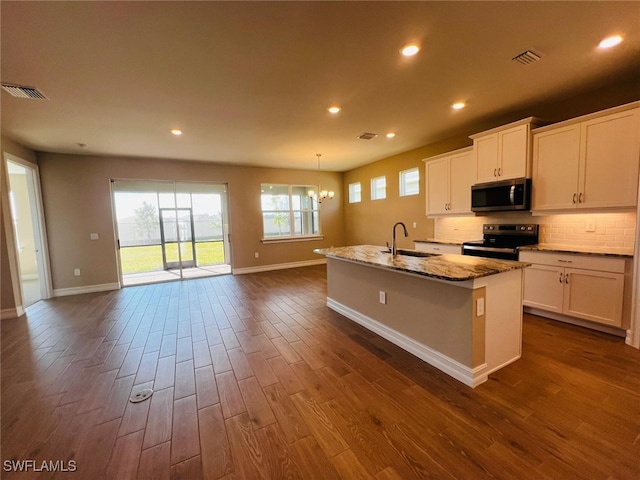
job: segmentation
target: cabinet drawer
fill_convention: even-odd
[[[534,264],[591,270],[616,273],[624,273],[625,269],[625,262],[624,258],[619,258],[594,255],[587,255],[563,253],[553,253],[533,251],[521,251],[519,257],[520,261]]]
[[[446,244],[438,243],[433,243],[415,242],[414,245],[415,250],[427,252],[431,253],[444,254],[461,254],[461,246],[457,245]]]

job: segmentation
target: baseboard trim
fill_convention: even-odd
[[[338,313],[363,326],[438,369],[466,385],[474,388],[488,380],[487,364],[483,364],[474,368],[467,367],[456,361],[401,333],[396,331],[381,323],[330,298],[327,298],[327,306]]]
[[[594,330],[625,338],[627,331],[618,327],[609,326],[587,321],[581,319],[543,310],[535,307],[524,306],[523,309],[524,312],[558,321]]]
[[[233,268],[232,272],[234,275],[254,273],[277,270],[302,267],[319,265],[326,264],[326,258],[315,260],[311,260],[295,262],[291,262],[278,264],[265,265],[253,267]]]
[[[92,285],[80,287],[75,287],[59,289],[53,289],[53,297],[58,297],[74,295],[90,293],[94,293],[108,291],[116,290],[120,289],[119,283],[112,283],[106,284]]]
[[[16,306],[18,307],[0,310],[0,320],[11,319],[18,318],[24,315],[25,311],[23,307],[21,306]]]

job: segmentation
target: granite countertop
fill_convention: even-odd
[[[631,258],[634,254],[633,249],[624,248],[604,247],[581,246],[550,244],[538,244],[534,245],[518,247],[520,251],[527,250],[533,251],[565,253],[581,254],[611,256],[626,257]]]
[[[315,249],[314,252],[328,257],[361,263],[383,268],[450,281],[464,281],[527,267],[530,263],[493,259],[471,256],[465,256],[453,254],[436,254],[426,257],[416,257],[401,255],[394,257],[387,252],[384,246],[360,245],[358,246],[335,247],[323,249]]]
[[[428,239],[423,239],[413,240],[414,242],[421,243],[434,243],[450,245],[462,245],[463,243],[462,241],[454,240],[447,240],[431,238],[426,238]]]

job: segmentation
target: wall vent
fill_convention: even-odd
[[[31,87],[2,83],[2,88],[10,94],[15,97],[20,98],[43,99],[48,99],[42,92],[35,88]]]
[[[511,59],[522,64],[527,65],[536,62],[542,58],[542,54],[539,53],[532,50],[527,50],[519,54]]]
[[[365,132],[358,136],[357,138],[363,140],[369,140],[377,137],[378,135],[379,134]]]

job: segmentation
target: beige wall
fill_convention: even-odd
[[[111,284],[118,281],[110,188],[110,179],[144,179],[228,183],[232,262],[234,268],[247,268],[320,259],[312,249],[344,244],[344,224],[342,202],[342,173],[232,166],[198,162],[53,154],[43,153],[38,155],[52,271],[53,289],[58,289]],[[324,188],[337,191],[335,199],[322,204],[321,222],[324,240],[272,244],[262,244],[262,221],[259,196],[261,183],[304,184],[319,184]],[[90,241],[90,233],[99,233],[99,241]],[[73,276],[74,268],[79,268],[83,274],[79,277]],[[256,251],[260,254],[258,260],[253,256]]]
[[[422,159],[467,146],[471,145],[471,140],[466,137],[458,137],[423,147],[372,163],[345,173],[344,178],[345,218],[345,227],[346,243],[350,245],[365,244],[383,245],[387,242],[391,243],[392,228],[395,223],[401,221],[407,226],[409,237],[404,239],[400,227],[397,232],[398,245],[403,248],[413,248],[413,240],[433,237],[433,220],[426,218],[424,163]],[[420,173],[420,195],[399,197],[399,172],[418,166]],[[386,176],[387,190],[385,200],[371,200],[371,178]],[[362,188],[362,202],[348,204],[349,183],[361,182]],[[416,227],[412,227],[415,221]]]
[[[0,169],[0,285],[0,311],[5,312],[11,311],[21,304],[20,292],[17,274],[17,260],[13,244],[14,240],[11,230],[11,223],[9,215],[8,194],[8,181],[5,162],[6,154],[19,158],[32,164],[37,165],[36,153],[6,137],[2,136],[0,140],[0,150],[3,154]]]

